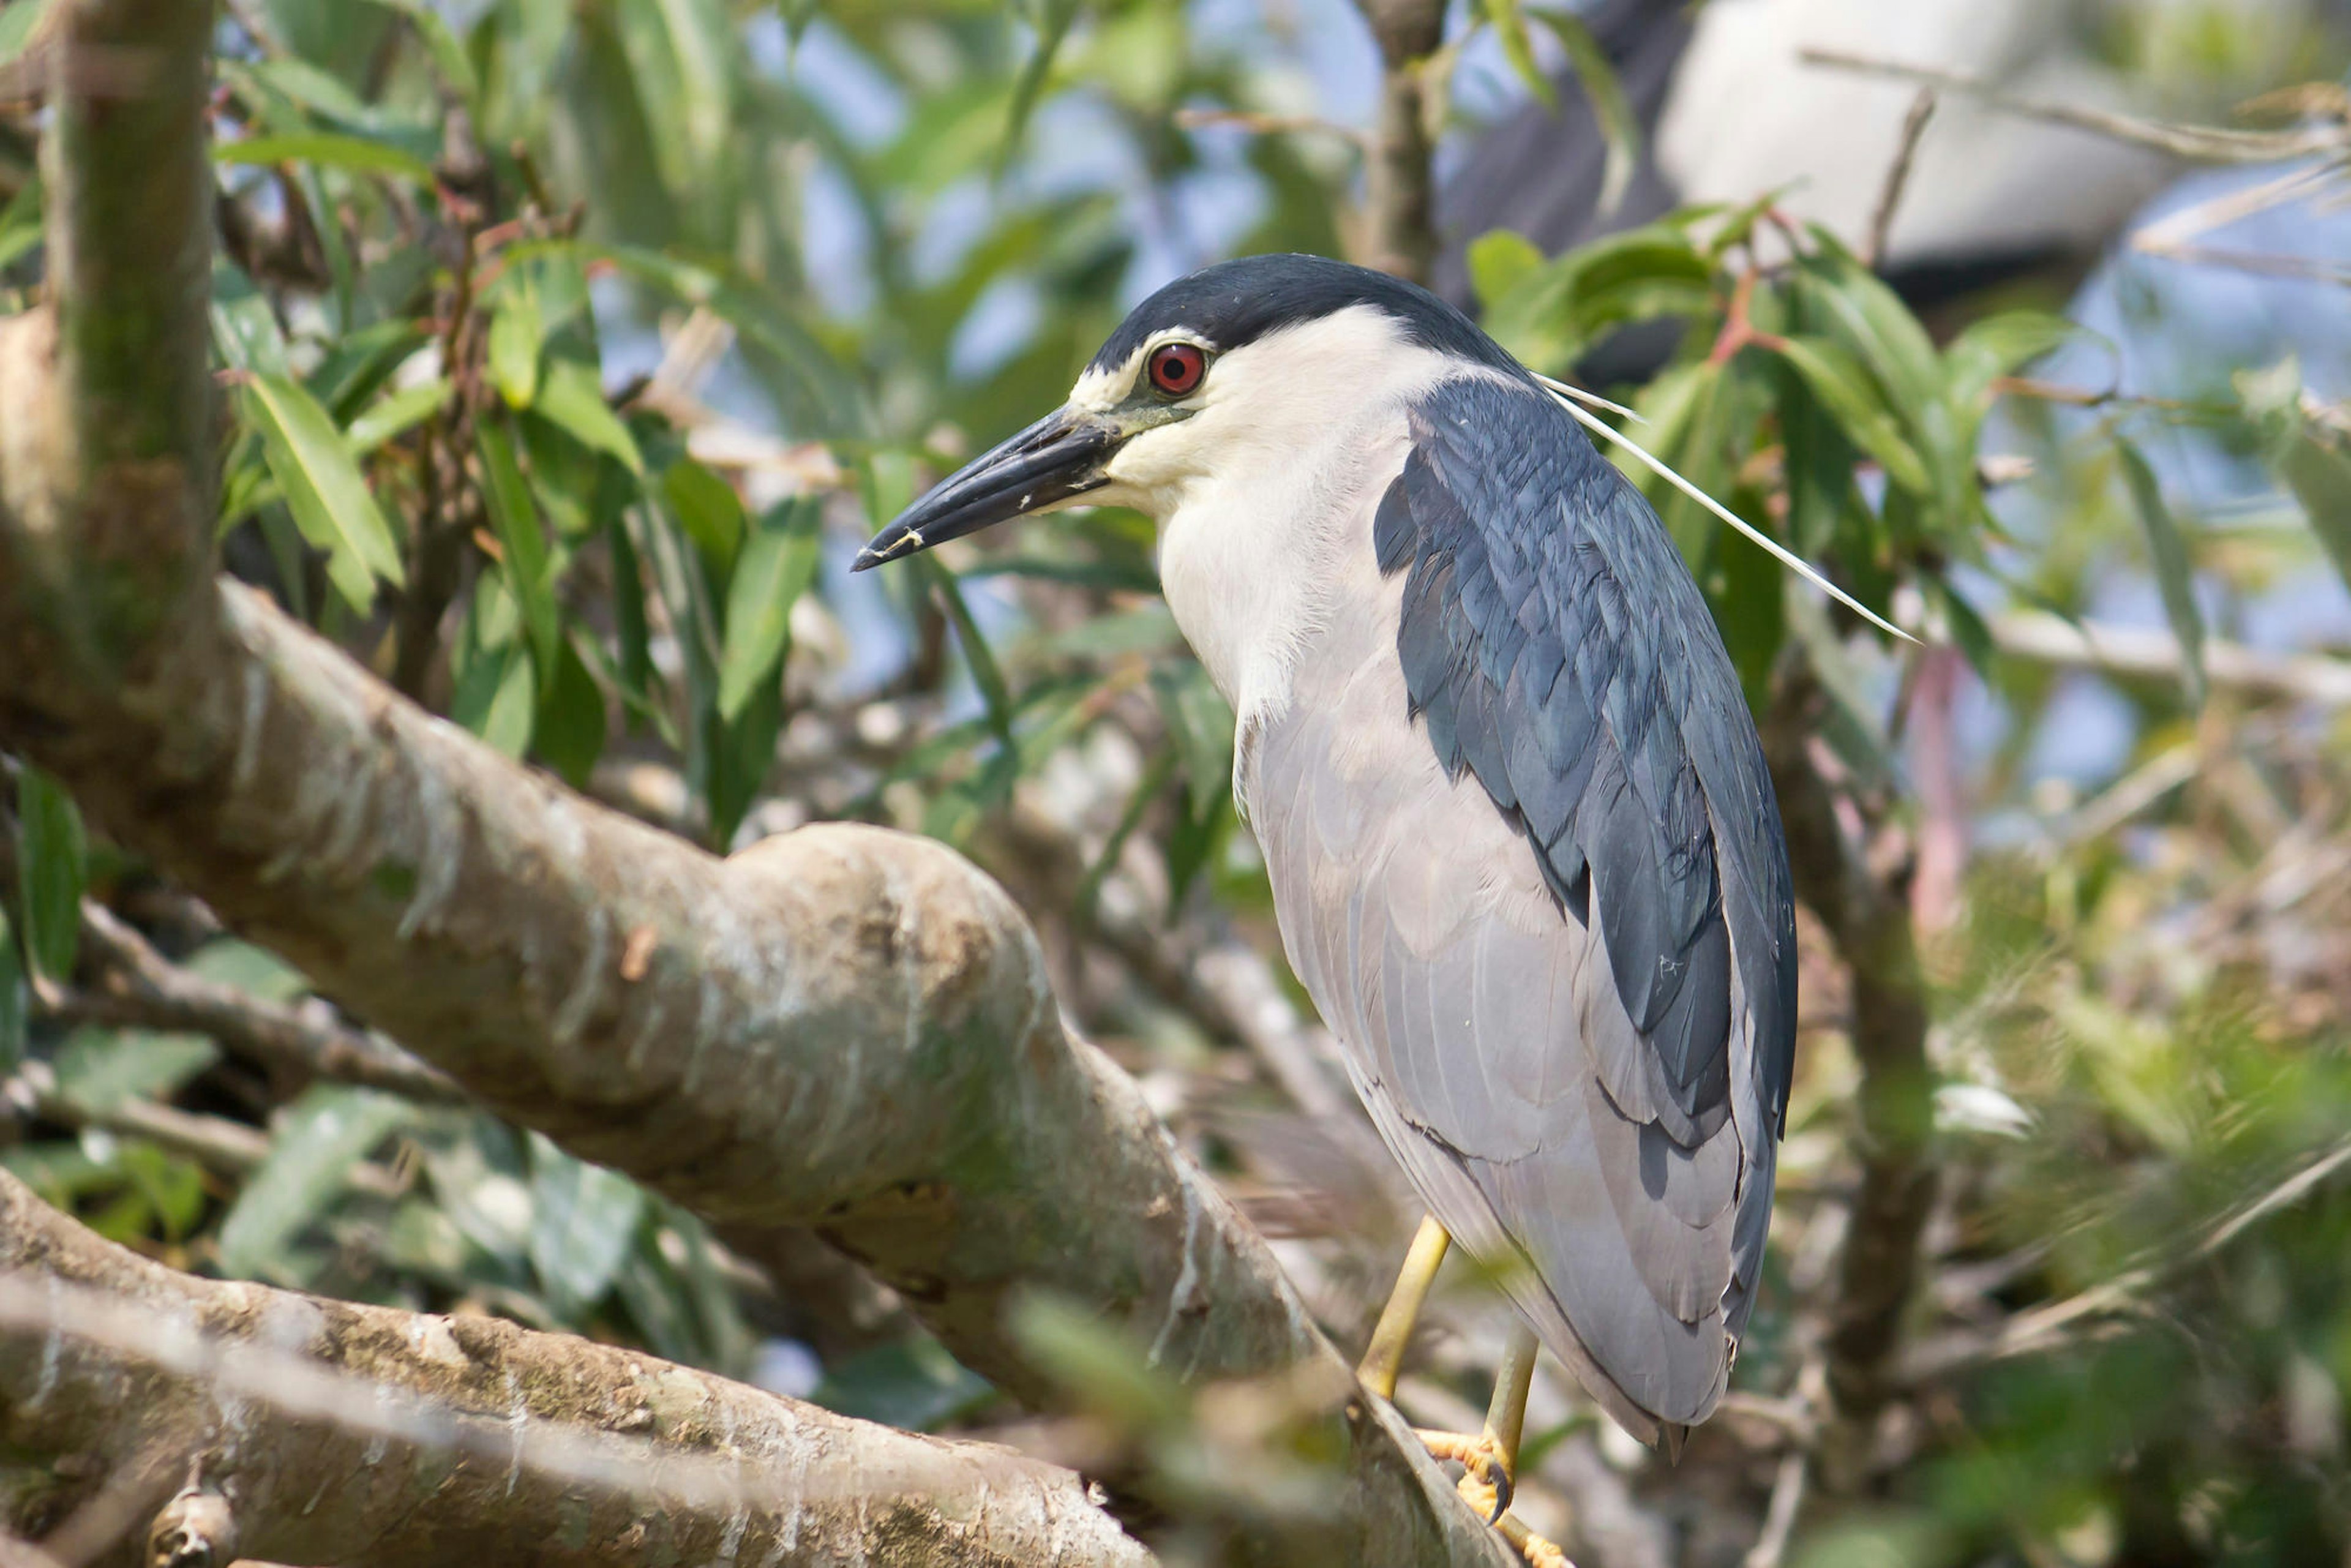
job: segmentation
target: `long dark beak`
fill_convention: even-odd
[[[874,538],[855,559],[851,570],[861,571],[1099,488],[1110,482],[1102,470],[1120,441],[1117,430],[1106,420],[1063,407],[972,461],[929,492]]]

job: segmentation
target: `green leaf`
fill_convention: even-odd
[[[10,266],[32,251],[44,238],[45,201],[42,183],[37,172],[29,174],[5,209],[0,209],[0,267]],[[19,0],[18,10],[35,9],[26,0]],[[0,19],[15,13],[0,9]]]
[[[213,143],[212,159],[219,164],[266,166],[302,163],[355,173],[373,173],[395,177],[429,188],[436,181],[433,169],[424,160],[400,148],[361,137],[318,132],[293,134],[267,134]]]
[[[1638,166],[1642,138],[1639,120],[1625,93],[1617,75],[1605,52],[1586,24],[1580,17],[1566,13],[1544,10],[1533,13],[1559,39],[1584,92],[1607,148],[1597,212],[1604,215],[1615,213]]]
[[[1230,788],[1234,762],[1235,718],[1232,710],[1196,660],[1177,658],[1154,667],[1149,683],[1183,772],[1187,795],[1196,817],[1214,808]]]
[[[671,465],[662,476],[662,493],[681,528],[693,542],[713,583],[729,582],[747,528],[745,510],[735,489],[721,476],[698,462],[683,459]]]
[[[644,1192],[626,1177],[573,1157],[537,1133],[529,1135],[532,1212],[528,1255],[558,1310],[574,1318],[604,1298],[634,1243],[646,1204]]]
[[[261,434],[269,466],[306,540],[327,554],[329,578],[346,602],[363,615],[371,604],[377,580],[400,586],[404,579],[395,536],[371,494],[344,438],[326,412],[299,382],[284,376],[256,372],[243,389],[247,418]]]
[[[606,401],[596,368],[574,360],[557,360],[546,366],[532,409],[590,449],[612,456],[641,480],[645,473],[644,462],[634,438]]]
[[[519,759],[529,748],[535,720],[536,681],[529,647],[520,643],[483,651],[468,661],[453,694],[449,717],[504,755]]]
[[[2183,688],[2190,709],[2200,708],[2207,690],[2202,654],[2204,627],[2193,591],[2193,570],[2186,541],[2163,497],[2159,481],[2135,444],[2118,436],[2115,444],[2122,474],[2147,537],[2150,557],[2166,611],[2181,650]]]
[[[243,271],[225,259],[216,257],[213,265],[211,315],[214,341],[223,360],[234,369],[281,377],[288,376],[287,345],[271,302]]]
[[[819,558],[820,507],[814,497],[799,497],[773,507],[745,542],[729,580],[719,674],[718,708],[722,719],[731,723],[738,718],[755,689],[775,681],[789,644],[789,617],[793,605],[812,581]]]
[[[486,345],[488,376],[507,403],[517,409],[529,409],[538,392],[540,356],[545,332],[535,288],[518,285],[502,288],[493,314]]]
[[[1050,74],[1052,64],[1080,9],[1079,0],[1043,0],[1040,16],[1036,18],[1037,40],[1011,95],[998,150],[998,163],[999,173],[1018,148],[1035,106]]]
[[[219,1060],[219,1050],[210,1039],[198,1034],[84,1027],[74,1030],[59,1048],[54,1062],[57,1092],[67,1101],[92,1112],[104,1112],[130,1101],[167,1099]]]
[[[2081,326],[2061,316],[2032,310],[2015,310],[1984,318],[1961,329],[1944,350],[1949,397],[1961,408],[1972,407],[1986,399],[1995,381],[2011,374],[2083,333]]]
[[[1541,250],[1523,235],[1509,229],[1496,229],[1479,236],[1468,246],[1467,261],[1472,287],[1479,301],[1489,308],[1544,265],[1545,258]]]
[[[993,1385],[961,1365],[943,1345],[927,1335],[918,1335],[859,1351],[827,1366],[823,1379],[810,1396],[813,1403],[842,1415],[882,1423],[904,1430],[926,1431],[967,1418],[994,1396]]]
[[[469,107],[476,105],[481,96],[480,83],[462,43],[432,0],[373,0],[377,4],[401,13],[420,36],[444,84]]]
[[[25,982],[25,967],[12,925],[5,906],[0,906],[0,1074],[12,1074],[22,1061],[27,1038],[28,1010],[28,989]]]
[[[1556,110],[1558,104],[1555,89],[1536,61],[1525,15],[1518,0],[1479,0],[1479,8],[1493,29],[1508,64],[1531,93],[1548,108]]]
[[[270,1154],[250,1177],[223,1222],[219,1236],[220,1268],[230,1276],[304,1281],[308,1273],[291,1254],[291,1247],[302,1231],[319,1219],[343,1189],[350,1168],[415,1114],[412,1106],[396,1096],[362,1089],[319,1085],[302,1093],[277,1120]]]
[[[83,825],[75,803],[55,779],[27,764],[19,770],[16,799],[19,907],[25,952],[32,973],[60,984],[70,982],[78,952],[80,905],[87,882],[87,847]]]
[[[362,457],[437,413],[447,401],[453,387],[444,377],[390,392],[352,420],[347,432],[352,454]]]
[[[1792,337],[1775,340],[1774,350],[1797,371],[1809,389],[1855,444],[1878,462],[1892,482],[1915,493],[1926,493],[1929,484],[1925,465],[1893,415],[1881,404],[1868,375],[1855,358],[1829,340]]]
[[[47,12],[53,0],[18,0],[18,3],[0,7],[0,65],[11,64],[22,56],[36,28]]]
[[[2351,456],[2317,428],[2306,426],[2296,432],[2277,455],[2276,469],[2301,505],[2311,528],[2347,585],[2351,583]]]
[[[1008,743],[1012,737],[1012,704],[1008,686],[988,644],[972,615],[955,576],[934,554],[927,553],[915,557],[953,626],[995,733]]]
[[[486,480],[484,488],[488,510],[504,555],[504,578],[518,601],[527,632],[540,669],[552,674],[560,636],[560,612],[555,597],[551,557],[529,486],[517,462],[510,437],[496,420],[486,417],[478,423],[476,439]]]
[[[576,788],[585,788],[595,764],[602,753],[607,737],[605,695],[572,638],[565,638],[559,646],[552,674],[539,695],[531,741],[538,758]]]

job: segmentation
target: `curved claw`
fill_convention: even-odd
[[[1416,1433],[1433,1457],[1460,1463],[1466,1471],[1458,1487],[1466,1500],[1487,1512],[1486,1523],[1495,1525],[1506,1515],[1515,1492],[1514,1478],[1503,1454],[1490,1436],[1470,1437],[1464,1434],[1421,1430]]]

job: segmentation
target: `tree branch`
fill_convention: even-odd
[[[115,386],[78,337],[37,313],[0,325],[0,737],[64,779],[95,821],[493,1107],[717,1220],[755,1261],[761,1230],[813,1226],[889,1282],[963,1361],[1027,1401],[1051,1406],[1068,1394],[1006,1325],[1017,1292],[1050,1291],[1132,1328],[1159,1367],[1192,1382],[1293,1370],[1347,1393],[1327,1424],[1345,1473],[1341,1508],[1305,1536],[1256,1519],[1226,1548],[1229,1561],[1507,1562],[1391,1408],[1363,1396],[1257,1237],[1156,1124],[1135,1085],[1061,1026],[1033,934],[1000,890],[943,845],[863,827],[810,828],[725,861],[585,801],[418,711],[254,594],[209,578],[205,401],[170,375]],[[71,209],[83,190],[198,165],[203,0],[76,5],[68,32],[142,18],[177,48],[152,71],[173,90],[139,104],[135,148],[85,136],[57,158],[50,189]],[[183,298],[179,260],[205,243],[203,204],[162,203],[128,228],[142,256],[174,257],[170,287],[69,249],[51,278],[61,316],[85,324],[127,311],[171,340],[170,363],[203,357],[203,299]],[[149,402],[120,425],[153,434],[134,451],[76,441],[89,389]]]
[[[1367,150],[1364,258],[1368,265],[1426,285],[1437,248],[1433,204],[1426,64],[1442,41],[1445,7],[1441,0],[1357,0],[1372,29],[1384,66],[1376,123]]]
[[[1140,1568],[1152,1560],[1090,1497],[1078,1476],[991,1445],[946,1442],[861,1422],[633,1352],[481,1318],[423,1315],[183,1275],[98,1239],[0,1172],[0,1446],[8,1455],[8,1526],[24,1532],[87,1509],[90,1480],[134,1476],[167,1492],[193,1469],[218,1502],[206,1533],[232,1523],[236,1553],[282,1562],[422,1568],[465,1560],[521,1564],[607,1564],[619,1546],[636,1561],[815,1563],[862,1561],[998,1568],[1031,1563]],[[118,1526],[131,1524],[164,1499],[117,1499]],[[118,1529],[110,1561],[127,1562],[146,1540]],[[83,1456],[75,1466],[26,1466],[24,1454]],[[181,1506],[156,1525],[183,1531],[197,1521]]]
[[[59,1010],[84,1022],[206,1033],[234,1052],[266,1065],[401,1094],[425,1103],[468,1103],[469,1096],[446,1074],[367,1034],[319,1017],[323,1003],[306,1009],[276,1003],[181,968],[162,956],[138,932],[94,902],[85,901],[82,920],[83,952],[100,966],[99,989],[69,993]]]
[[[1824,1479],[1845,1485],[1865,1467],[1876,1417],[1896,1389],[1891,1363],[1917,1271],[1919,1241],[1937,1186],[1929,1146],[1932,1126],[1932,1079],[1924,1050],[1928,1015],[1909,910],[1902,891],[1873,873],[1838,821],[1837,795],[1812,751],[1818,689],[1802,676],[1787,682],[1763,736],[1780,805],[1796,891],[1819,917],[1852,975],[1851,1043],[1861,1071],[1855,1118],[1860,1172],[1826,1341],[1827,1385],[1839,1421],[1822,1439]]]

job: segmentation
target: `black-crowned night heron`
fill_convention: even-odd
[[[1540,382],[1454,308],[1406,282],[1322,258],[1279,255],[1216,265],[1154,294],[1110,337],[1061,408],[965,466],[881,533],[856,563],[867,568],[1020,515],[1073,504],[1125,504],[1157,519],[1163,586],[1177,623],[1238,716],[1235,800],[1264,852],[1289,960],[1341,1043],[1355,1090],[1430,1211],[1363,1364],[1366,1385],[1389,1397],[1414,1317],[1451,1239],[1493,1271],[1529,1326],[1514,1331],[1482,1435],[1426,1435],[1497,1518],[1506,1507],[1538,1339],[1628,1432],[1671,1450],[1719,1401],[1761,1270],[1792,1060],[1797,970],[1790,878],[1773,792],[1741,690],[1705,603],[1656,515]]]

